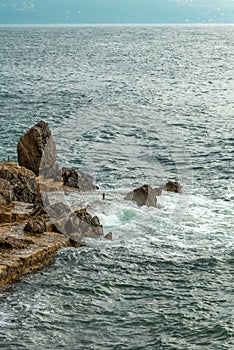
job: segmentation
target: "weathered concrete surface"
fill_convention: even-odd
[[[5,225],[0,226],[0,288],[7,284],[14,282],[28,273],[46,264],[61,247],[66,247],[71,246],[69,238],[63,235],[52,232],[48,232],[38,235],[23,234],[23,228],[24,224],[16,225],[5,224]]]

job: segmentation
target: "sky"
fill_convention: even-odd
[[[234,23],[234,0],[0,0],[0,24],[23,24],[56,23],[120,23]]]

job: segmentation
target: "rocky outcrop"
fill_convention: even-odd
[[[90,191],[98,188],[93,183],[93,177],[85,172],[67,168],[60,170],[56,161],[56,147],[47,123],[41,121],[20,138],[17,149],[18,153],[19,166],[12,162],[0,163],[0,287],[16,280],[25,274],[45,264],[55,253],[59,248],[71,246],[80,247],[85,246],[84,237],[93,237],[104,236],[103,229],[98,217],[91,215],[84,209],[73,211],[64,203],[60,202],[50,205],[50,200],[53,200],[53,192],[56,192],[58,201],[64,199],[64,188],[75,188],[81,191]],[[109,233],[106,238],[110,240],[113,236]]]
[[[74,170],[76,169],[63,167],[62,170],[62,179],[64,186],[75,188],[80,190],[81,191],[92,191],[97,189],[98,187],[97,186],[93,184],[93,177],[89,174],[85,172]]]
[[[47,123],[41,121],[34,126],[21,137],[17,147],[19,165],[33,171],[37,176],[41,174],[46,177],[57,178],[59,175],[58,166],[56,162],[56,155],[57,155],[55,142],[54,141],[50,130]]]
[[[131,200],[137,203],[137,205],[142,206],[151,206],[156,207],[157,205],[157,200],[154,189],[149,185],[146,184],[128,193],[125,198],[127,200]]]
[[[11,200],[19,201],[29,203],[34,203],[35,198],[36,194],[36,179],[35,174],[31,171],[25,168],[14,165],[10,165],[5,163],[0,163],[0,179],[2,179],[2,187],[0,184],[0,194],[1,198],[6,198],[10,201]],[[4,191],[4,183],[6,187]],[[12,196],[12,191],[13,193],[13,199]]]
[[[181,193],[182,191],[182,187],[180,183],[176,181],[168,181],[164,187],[162,188],[166,191],[170,192]]]

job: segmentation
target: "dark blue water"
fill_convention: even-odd
[[[234,318],[233,169],[233,121],[234,103],[233,98],[234,26],[213,26],[164,26],[0,27],[0,158],[4,161],[9,153],[16,161],[16,144],[21,134],[41,119],[48,122],[57,142],[59,164],[72,166],[90,172],[100,186],[100,191],[94,194],[70,193],[66,200],[74,207],[87,206],[92,213],[99,216],[106,232],[113,231],[113,241],[87,240],[87,247],[80,249],[62,249],[46,267],[1,290],[0,295],[0,349],[148,349],[210,349],[234,349]],[[183,195],[164,193],[158,200],[158,208],[140,208],[122,199],[128,190],[145,183],[155,186],[164,184],[167,179],[178,180],[183,184]],[[106,202],[101,201],[102,191],[106,191]]]

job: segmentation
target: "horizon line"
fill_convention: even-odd
[[[230,25],[234,25],[234,22],[132,22],[118,23],[114,22],[114,23],[109,22],[101,23],[100,22],[94,23],[85,22],[83,23],[0,23],[0,27],[7,26],[18,26],[16,27],[23,26],[128,26],[136,26],[140,25],[145,26],[149,25],[154,26],[168,26],[172,25],[173,26],[177,25],[181,26],[198,25],[208,25],[206,26],[215,25],[219,25],[223,26]]]

